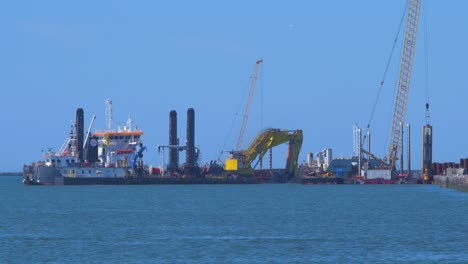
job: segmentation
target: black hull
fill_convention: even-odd
[[[302,185],[303,184],[344,184],[344,179],[342,178],[305,178],[301,180]]]
[[[70,178],[64,177],[63,180],[63,185],[107,185],[124,184],[124,178],[74,178]]]

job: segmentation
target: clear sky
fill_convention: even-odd
[[[145,134],[144,139],[148,149],[144,156],[147,163],[155,165],[162,161],[155,146],[168,143],[168,119],[170,110],[177,110],[179,119],[178,128],[181,142],[185,142],[186,112],[189,107],[195,108],[196,124],[196,144],[201,150],[202,164],[218,158],[225,159],[225,151],[235,148],[249,88],[249,79],[257,59],[264,58],[244,142],[246,146],[263,128],[303,129],[304,142],[300,159],[305,161],[307,152],[316,152],[328,147],[332,149],[335,157],[352,155],[353,147],[352,134],[353,124],[367,125],[406,0],[390,1],[361,0],[355,1],[52,1],[39,1],[1,1],[0,6],[0,63],[1,171],[20,171],[23,164],[41,159],[41,150],[50,147],[58,150],[66,138],[77,107],[84,107],[86,128],[93,114],[97,115],[95,129],[103,129],[105,125],[105,99],[113,99],[114,122],[125,122],[129,114]],[[425,103],[428,97],[431,104],[431,123],[434,127],[434,161],[455,161],[468,156],[467,125],[468,80],[467,76],[468,48],[468,0],[423,0],[415,59],[407,110],[406,121],[412,124],[413,168],[421,168],[421,131],[425,121]],[[387,78],[372,123],[373,152],[381,157],[387,152],[403,36],[400,35]],[[283,167],[285,146],[273,151],[275,167]]]

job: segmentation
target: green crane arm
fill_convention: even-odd
[[[302,130],[295,130],[292,135],[290,135],[289,143],[288,152],[286,160],[286,169],[288,172],[290,176],[297,176],[298,166],[298,161],[299,155],[302,145],[303,139],[303,135]]]
[[[295,176],[297,172],[298,161],[298,157],[302,146],[303,138],[303,134],[302,130],[297,130],[293,131],[276,129],[267,129],[256,137],[253,142],[248,149],[242,152],[242,156],[245,157],[244,162],[244,169],[252,169],[252,162],[258,157],[260,160],[266,154],[269,149],[278,145],[285,143],[289,143],[288,151],[286,161],[286,169],[290,175]]]

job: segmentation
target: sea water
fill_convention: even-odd
[[[468,194],[432,185],[311,185],[289,184],[229,185],[57,186],[23,186],[20,177],[0,177],[0,263],[468,263]]]

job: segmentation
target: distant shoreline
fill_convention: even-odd
[[[23,174],[20,172],[0,172],[0,176],[20,176]]]

